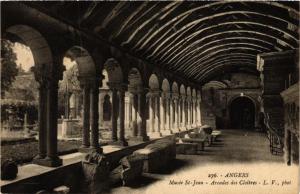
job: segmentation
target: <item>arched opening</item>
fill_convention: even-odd
[[[111,119],[111,106],[110,97],[107,93],[104,98],[103,107],[103,121],[110,121]]]
[[[67,50],[62,61],[65,68],[63,75],[63,79],[59,81],[58,100],[58,138],[72,137],[74,136],[78,137],[82,136],[83,120],[84,115],[83,95],[83,91],[81,85],[84,81],[85,77],[94,78],[95,76],[96,68],[93,60],[91,56],[88,51],[84,48],[80,46],[73,46]]]
[[[255,106],[251,99],[250,99],[246,97],[238,97],[231,102],[230,107],[230,118],[231,128],[236,129],[249,129],[253,130],[255,125]]]
[[[4,130],[1,130],[1,137],[20,137],[20,138],[37,135],[39,123],[38,118],[39,93],[38,90],[39,85],[32,69],[43,64],[52,65],[52,55],[47,42],[43,36],[36,30],[29,26],[21,25],[16,25],[7,28],[1,40],[1,119],[1,125]]]
[[[138,98],[137,94],[141,89],[143,84],[141,75],[140,71],[136,68],[131,68],[128,74],[128,83],[129,81],[128,87],[128,91],[126,94],[126,100],[125,98],[127,108],[125,112],[126,117],[125,124],[126,131],[125,132],[126,136],[135,136],[137,133],[137,123],[139,114],[138,111]],[[147,110],[144,112],[148,115],[147,113],[148,111]],[[147,104],[144,106],[147,107]]]

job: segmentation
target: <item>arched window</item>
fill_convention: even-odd
[[[110,121],[111,119],[111,106],[110,97],[107,93],[107,95],[105,95],[103,105],[103,120],[106,121]]]

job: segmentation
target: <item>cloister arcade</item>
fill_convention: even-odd
[[[168,81],[174,78],[160,71],[148,69],[142,62],[132,59],[132,63],[121,63],[126,60],[126,56],[120,56],[120,63],[117,59],[120,54],[115,51],[111,51],[110,56],[105,58],[103,53],[98,50],[90,51],[88,45],[75,46],[69,45],[59,45],[67,49],[60,48],[60,53],[53,54],[52,50],[56,50],[57,48],[51,48],[45,37],[35,29],[31,27],[23,25],[9,27],[6,32],[18,37],[28,45],[32,50],[35,62],[35,65],[33,69],[36,79],[39,83],[39,92],[40,96],[39,109],[39,154],[35,159],[36,163],[49,166],[57,166],[61,165],[61,161],[57,155],[57,117],[55,117],[57,110],[57,103],[58,81],[62,79],[62,75],[65,68],[62,62],[62,57],[67,56],[76,61],[79,71],[78,79],[83,92],[83,124],[82,145],[79,151],[86,152],[91,150],[95,150],[101,153],[101,148],[99,145],[99,123],[103,122],[103,113],[111,114],[111,137],[113,141],[122,145],[128,145],[125,139],[125,129],[131,138],[141,141],[148,141],[149,137],[154,138],[160,137],[201,125],[200,109],[201,95],[200,91],[194,84],[183,82],[180,78],[175,81]],[[103,103],[108,103],[109,110],[103,108],[99,113],[99,107],[103,107]],[[105,96],[100,98],[102,90]],[[180,91],[178,91],[178,83],[180,83]],[[147,110],[149,114],[149,118],[147,118]],[[91,54],[96,52],[95,57]],[[118,57],[113,58],[114,54]],[[137,63],[137,65],[130,65]]]
[[[59,178],[65,173],[79,168],[83,156],[93,157],[89,153],[108,159],[112,166],[105,168],[110,174],[121,162],[122,158],[140,150],[140,161],[168,165],[169,158],[183,157],[182,165],[194,165],[216,163],[227,163],[260,161],[279,161],[288,165],[299,162],[299,34],[299,2],[233,1],[202,1],[126,2],[84,1],[72,2],[59,1],[53,2],[1,2],[1,38],[14,42],[19,42],[30,48],[35,63],[31,70],[38,85],[38,136],[35,140],[38,147],[38,153],[32,160],[33,165],[46,169],[40,177],[44,176],[43,180],[35,180],[39,184],[51,189],[66,182],[46,183],[47,176],[54,171]],[[59,154],[58,126],[60,120],[68,119],[70,114],[70,118],[80,116],[80,137],[73,137],[81,146],[69,155]],[[64,63],[66,57],[75,64],[78,71],[76,75],[79,86],[76,92],[67,93],[67,104],[71,98],[73,111],[67,110],[62,117],[59,107],[60,98],[59,94],[60,84],[67,69]],[[0,185],[7,191],[16,190],[10,182]],[[107,140],[102,138],[101,130],[109,133]],[[25,188],[22,181],[17,180],[18,187]],[[217,136],[226,138],[219,142],[215,141]],[[143,150],[150,144],[149,152]],[[34,175],[25,179],[30,182]],[[189,157],[191,151],[197,156]],[[175,168],[181,165],[174,162]]]

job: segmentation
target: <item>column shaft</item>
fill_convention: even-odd
[[[162,133],[165,129],[165,111],[164,102],[164,98],[160,97],[160,129]]]
[[[49,83],[47,90],[47,154],[46,161],[47,159],[46,165],[49,166],[59,166],[63,163],[62,162],[58,157],[57,152],[57,117],[58,97],[58,81],[54,80],[53,81]]]
[[[166,130],[170,130],[170,99],[168,98],[166,98],[165,109],[166,109],[165,113],[166,111],[165,115],[166,113],[166,123],[165,128]]]
[[[126,144],[127,146],[125,139],[125,131],[124,122],[125,116],[124,118],[125,114],[125,93],[123,89],[120,89],[119,92],[119,118],[120,122],[119,137],[120,142],[124,145]]]
[[[86,85],[85,85],[83,89],[83,132],[82,147],[85,148],[89,147],[90,145],[90,110],[90,102],[89,93],[90,87]]]
[[[46,130],[47,124],[46,115],[47,113],[46,108],[47,96],[45,86],[40,86],[39,91],[39,97],[38,118],[39,136],[39,153],[37,157],[36,157],[37,159],[44,158],[46,155]]]
[[[117,133],[117,123],[118,125],[117,119],[118,121],[117,114],[117,91],[114,87],[112,90],[112,139],[113,141],[117,141],[118,140]]]
[[[99,152],[100,152],[99,139],[99,129],[98,122],[99,118],[98,105],[99,100],[98,98],[99,94],[99,90],[98,87],[92,87],[90,90],[90,115],[91,133],[91,148],[96,151]]]
[[[155,126],[154,121],[155,123],[155,117],[154,119],[155,114],[154,107],[155,107],[153,98],[151,95],[149,98],[149,102],[150,116],[150,120],[149,122],[150,126],[150,130],[152,133],[155,132]]]
[[[174,114],[175,110],[174,107],[174,103],[173,99],[170,99],[170,118],[169,123],[171,131],[172,130],[174,130]]]

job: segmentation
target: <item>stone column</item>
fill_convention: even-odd
[[[154,126],[155,132],[151,134],[151,137],[155,138],[163,136],[162,135],[160,131],[160,99],[159,92],[158,92],[153,96],[154,102]]]
[[[137,107],[136,98],[134,97],[136,97],[135,93],[132,92],[134,91],[129,91],[129,109],[130,113],[129,117],[130,121],[130,126],[132,131],[130,132],[132,132],[131,136],[134,137],[138,136],[137,135],[137,109],[136,111]]]
[[[191,127],[191,117],[192,115],[191,114],[192,110],[191,105],[191,101],[189,98],[187,101],[187,126],[189,130]]]
[[[168,93],[165,97],[165,105],[164,103],[165,112],[164,110],[165,116],[165,129],[163,133],[164,135],[168,135],[172,134],[172,132],[170,128],[170,96]]]
[[[146,117],[145,112],[146,98],[145,91],[144,93],[143,89],[139,89],[138,94],[137,92],[138,106],[138,140],[142,141],[146,141],[150,139],[149,138],[147,135],[146,128]]]
[[[129,127],[129,123],[130,119],[129,118],[130,114],[129,107],[129,99],[127,94],[126,92],[125,99],[125,129],[127,130]]]
[[[117,126],[118,122],[117,113],[118,109],[117,111],[117,89],[114,87],[111,88],[112,92],[112,141],[116,141],[118,140],[117,133]]]
[[[179,129],[180,124],[179,109],[178,102],[178,98],[175,98],[174,101],[174,121],[175,119],[174,124],[174,126],[173,131],[177,132],[181,129]]]
[[[80,149],[78,150],[81,152],[87,152],[90,145],[90,95],[90,85],[86,83],[82,85],[83,91],[83,124],[82,145]]]
[[[198,107],[197,105],[197,109],[198,115],[197,113],[198,123],[197,121],[198,126],[201,126],[202,125],[202,121],[201,118],[202,120],[201,115],[201,105],[200,107],[201,103],[201,101],[199,98],[197,101]]]
[[[149,108],[150,118],[149,122],[150,126],[150,132],[153,133],[155,132],[155,126],[154,122],[155,118],[154,117],[155,115],[154,106],[155,108],[154,103],[153,94],[151,93],[149,93]]]
[[[174,113],[175,109],[174,106],[174,102],[172,98],[171,97],[169,101],[170,103],[170,113],[169,126],[171,131],[174,131]]]
[[[125,116],[124,118],[125,114],[125,92],[123,88],[120,88],[118,92],[119,92],[119,119],[120,123],[119,127],[120,125],[119,134],[119,143],[124,146],[127,146],[128,144],[125,139],[125,131],[124,122]]]
[[[52,79],[54,80],[49,81],[48,85],[47,86],[47,154],[44,165],[54,167],[62,165],[62,160],[58,157],[57,152],[57,118],[58,98],[58,80]]]
[[[178,107],[178,129],[180,130],[182,127],[182,99],[180,98],[179,97],[177,105]]]
[[[181,112],[182,114],[182,120],[181,127],[183,130],[187,129],[186,122],[186,103],[185,98],[183,95],[181,100],[182,104],[182,108],[181,106],[182,110]]]
[[[192,126],[195,127],[196,127],[197,113],[196,107],[197,109],[196,105],[196,101],[194,98],[192,102],[193,102],[193,121]]]
[[[99,104],[99,89],[97,85],[96,84],[91,87],[90,90],[90,122],[91,128],[90,126],[91,132],[91,150],[93,150],[99,153],[102,153],[102,150],[99,145],[99,127],[98,123],[99,117],[99,113],[98,108]]]
[[[39,152],[37,156],[36,156],[34,160],[37,160],[45,158],[46,154],[46,124],[47,126],[46,119],[46,113],[47,115],[46,106],[47,98],[45,84],[40,84],[39,89],[39,97],[38,114],[38,118],[39,136]]]
[[[165,100],[164,96],[161,96],[160,99],[160,106],[159,104],[160,108],[160,130],[163,134],[165,130],[165,109],[164,104],[165,106],[164,101]]]

